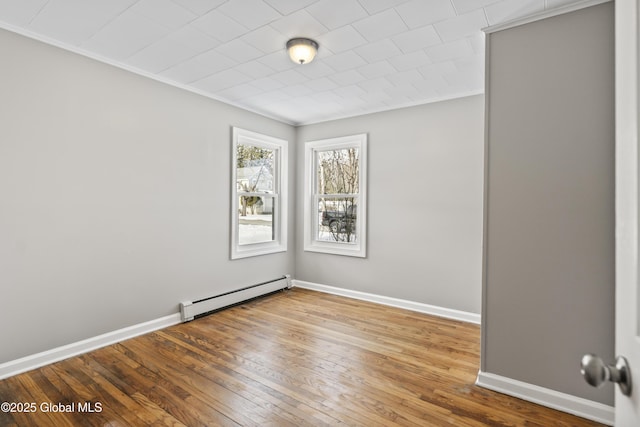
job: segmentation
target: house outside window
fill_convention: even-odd
[[[232,161],[231,240],[231,258],[234,259],[287,251],[287,141],[234,127],[232,138]]]
[[[304,250],[359,257],[366,257],[366,231],[367,207],[366,196],[367,134],[356,135],[308,142],[305,145],[305,183]]]

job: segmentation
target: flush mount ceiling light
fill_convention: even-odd
[[[286,45],[289,55],[292,61],[301,65],[310,63],[314,58],[319,47],[318,43],[310,39],[304,38],[295,38],[288,41]]]

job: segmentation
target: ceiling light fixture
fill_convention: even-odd
[[[301,65],[310,63],[314,58],[319,46],[317,42],[307,38],[293,38],[286,43],[287,50],[292,61]]]

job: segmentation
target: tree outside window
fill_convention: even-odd
[[[354,136],[315,141],[306,143],[305,239],[305,250],[362,257],[366,255],[365,236],[366,224],[366,135],[356,135]]]
[[[233,175],[234,189],[232,199],[232,259],[286,250],[286,166],[287,146],[285,141],[240,129],[234,127],[233,138]]]

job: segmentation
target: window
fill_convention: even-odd
[[[231,213],[231,258],[234,259],[285,251],[287,250],[287,141],[282,140],[234,127],[232,139],[232,190]]]
[[[366,172],[367,134],[307,142],[305,148],[306,169],[305,174],[305,250],[319,252],[360,257],[366,257]]]

